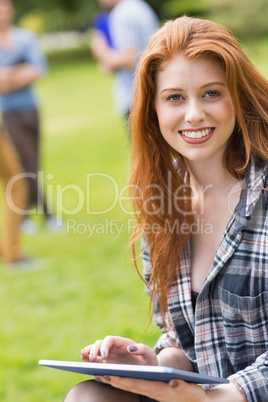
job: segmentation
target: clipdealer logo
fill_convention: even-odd
[[[169,171],[167,177],[167,186],[169,190],[165,193],[162,187],[155,184],[148,185],[146,190],[151,186],[154,191],[154,197],[146,199],[141,188],[134,185],[128,184],[121,187],[112,175],[100,172],[86,173],[83,186],[76,183],[61,184],[56,182],[54,173],[45,173],[41,170],[36,174],[30,173],[21,173],[13,177],[7,184],[5,195],[7,204],[15,213],[23,215],[43,214],[41,202],[32,208],[23,210],[16,205],[13,200],[14,187],[18,181],[24,179],[37,181],[42,193],[45,193],[50,203],[50,211],[56,216],[58,226],[66,222],[67,232],[90,237],[94,234],[98,235],[111,234],[117,238],[125,231],[130,234],[134,228],[136,220],[132,208],[133,199],[129,194],[129,190],[135,189],[136,198],[142,202],[144,212],[150,214],[164,214],[168,216],[173,208],[182,215],[192,214],[194,218],[191,225],[181,222],[170,223],[167,217],[164,229],[170,233],[193,234],[198,233],[213,234],[213,225],[203,219],[205,210],[206,196],[209,191],[213,190],[213,186],[209,185],[199,189],[199,194],[193,186],[190,197],[192,205],[198,205],[198,209],[193,208],[193,211],[182,211],[180,205],[184,205],[180,201],[185,200],[185,185],[180,186],[172,194],[172,177]],[[235,206],[232,199],[237,199],[236,194],[241,191],[241,187],[233,186],[228,193],[227,206],[231,217]],[[110,218],[116,208],[120,210],[124,217],[122,221],[117,222]],[[144,227],[144,232],[157,234],[161,229],[157,224],[153,224],[149,227]],[[152,210],[151,206],[156,199],[158,207]],[[90,218],[81,222],[80,216],[86,215]],[[166,194],[170,195],[167,201]],[[103,194],[101,199],[100,194]]]

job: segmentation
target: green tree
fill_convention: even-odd
[[[204,16],[207,11],[208,11],[208,7],[207,0],[168,0],[162,3],[161,12],[164,17],[169,19],[178,17],[182,15],[187,15],[196,17],[196,16],[200,17]]]
[[[13,0],[15,11],[15,21],[17,22],[26,16],[30,15],[31,20],[43,18],[43,26],[46,31],[57,31],[61,30],[74,29],[76,28],[81,29],[89,27],[91,23],[92,15],[97,11],[98,7],[97,0],[22,0]]]
[[[207,0],[210,5],[210,11],[208,15],[211,19],[223,25],[229,29],[239,38],[248,40],[265,36],[268,36],[268,26],[267,22],[268,8],[268,4],[267,0],[215,0]]]
[[[182,0],[147,0],[162,21],[168,19],[177,17],[184,14],[192,16],[211,19],[220,23],[231,30],[235,35],[242,39],[255,38],[268,35],[268,26],[267,22],[268,8],[268,0]],[[79,29],[88,28],[91,24],[93,14],[99,11],[98,0],[13,0],[16,11],[16,21],[20,21],[25,15],[29,15],[28,20],[32,25],[48,31],[55,31],[71,29]]]

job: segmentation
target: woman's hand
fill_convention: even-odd
[[[149,365],[158,365],[157,357],[155,353],[152,349],[147,346],[143,344],[137,344],[133,341],[129,339],[116,336],[107,336],[102,340],[98,340],[93,344],[86,347],[80,352],[80,356],[83,361],[88,362],[109,363],[126,364]]]
[[[160,402],[234,402],[232,401],[241,402],[246,402],[247,400],[245,396],[238,390],[234,383],[221,385],[205,391],[198,385],[184,382],[186,381],[174,379],[167,383],[156,381],[141,380],[128,378],[106,376],[102,377],[98,376],[95,380],[108,384],[116,388],[124,390],[133,393],[147,396]]]
[[[189,384],[181,380],[172,380],[168,383],[156,381],[151,381],[107,376],[103,377],[97,376],[95,380],[105,383],[117,388],[137,394],[145,395],[160,402],[207,402],[211,401],[204,390],[199,385],[193,384]],[[214,402],[219,402],[216,398]]]

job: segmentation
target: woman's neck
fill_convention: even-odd
[[[192,211],[198,211],[202,214],[207,210],[208,206],[214,205],[218,205],[219,203],[228,204],[229,210],[233,212],[239,200],[242,186],[242,182],[232,176],[224,166],[222,162],[217,161],[213,164],[210,160],[210,163],[187,163],[190,173],[190,181],[192,196]]]
[[[206,162],[194,162],[194,163],[187,161],[188,168],[189,168],[191,184],[197,188],[206,189],[210,188],[214,192],[220,193],[224,192],[224,189],[228,189],[234,185],[238,182],[230,173],[224,166],[222,160],[217,159]]]

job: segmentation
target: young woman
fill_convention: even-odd
[[[111,377],[98,378],[94,381],[86,381],[73,388],[66,397],[66,401],[146,401],[155,400],[163,402],[247,401],[254,402],[268,400],[268,237],[267,185],[268,133],[268,83],[256,70],[246,56],[238,42],[222,27],[210,21],[181,17],[174,21],[169,21],[155,34],[140,63],[137,74],[134,103],[131,120],[133,155],[131,181],[133,191],[134,207],[137,212],[137,226],[132,240],[133,250],[137,240],[143,235],[144,276],[154,305],[154,317],[163,333],[153,350],[148,347],[120,337],[107,337],[82,350],[81,357],[84,361],[158,365],[164,365],[230,379],[230,384],[208,388],[175,380],[168,383]]]

